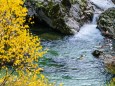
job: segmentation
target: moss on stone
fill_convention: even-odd
[[[98,26],[101,30],[107,32],[105,31],[109,32],[109,34],[113,35],[115,38],[115,8],[109,8],[109,9],[102,13],[99,18],[97,24]]]

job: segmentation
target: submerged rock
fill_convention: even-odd
[[[98,50],[96,50],[92,52],[92,55],[98,58],[103,52]]]
[[[115,7],[111,8],[110,8],[101,14],[98,20],[97,25],[98,27],[101,31],[103,35],[108,37],[111,38],[115,38]]]
[[[33,1],[27,0],[25,4],[28,8],[29,10],[28,15],[31,16],[33,15],[40,20],[44,21],[51,27],[55,30],[59,31],[64,34],[73,34],[79,31],[80,26],[82,25],[86,22],[90,20],[91,20],[91,19],[93,15],[93,10],[91,6],[89,6],[88,2],[85,0],[75,2],[70,0],[31,0]]]

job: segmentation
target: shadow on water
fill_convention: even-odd
[[[39,27],[35,26],[37,27],[33,27],[31,28],[32,30],[31,29],[32,33],[39,35],[39,36],[41,39],[42,40],[56,40],[61,39],[65,36],[64,35],[57,32],[56,32],[48,27],[49,28],[43,27]]]
[[[38,35],[41,39],[42,41],[45,40],[45,41],[48,40],[46,41],[51,40],[57,40],[62,39],[65,35],[62,34],[58,31],[54,29],[53,29],[46,24],[47,23],[37,21],[37,22],[34,23],[36,24],[30,27],[30,31],[34,34]]]

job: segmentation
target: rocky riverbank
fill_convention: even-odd
[[[111,45],[110,49],[111,48],[109,52],[109,56],[108,53],[106,56],[106,51],[104,57],[102,54],[101,58],[104,58],[104,63],[109,72],[113,73],[114,75],[115,73],[115,45],[114,47],[115,43],[115,7],[111,7],[113,8],[110,8],[104,11],[99,17],[98,22],[97,20],[97,25],[100,30],[102,33],[102,35],[106,37],[107,38],[109,38],[108,41],[109,39],[109,43],[107,44]]]

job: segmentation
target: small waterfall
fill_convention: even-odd
[[[99,16],[99,13],[94,13],[92,21],[92,24],[96,24],[98,16]]]
[[[99,18],[100,13],[95,12],[93,16],[92,22],[89,24],[84,24],[81,28],[79,32],[80,33],[78,33],[73,37],[76,37],[71,40],[80,39],[90,41],[100,40],[104,39],[103,38],[100,31],[96,28],[97,26],[96,22],[97,23],[98,16]]]

